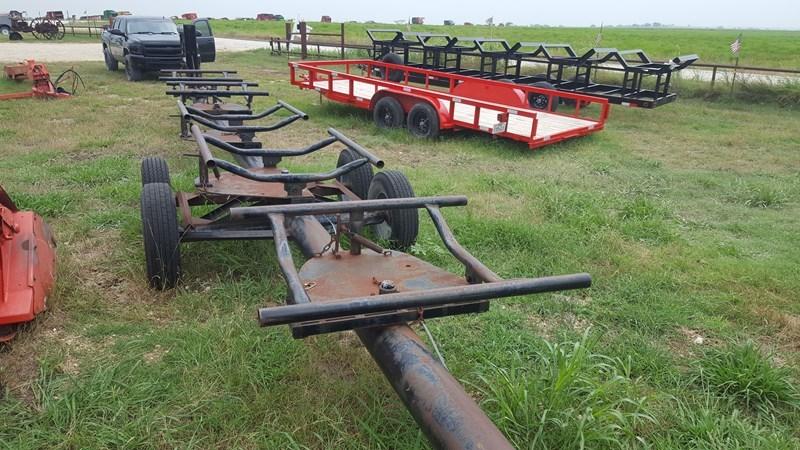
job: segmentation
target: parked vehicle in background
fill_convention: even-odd
[[[182,30],[171,20],[164,17],[118,16],[113,21],[110,27],[102,33],[101,38],[106,67],[110,71],[116,71],[121,62],[125,67],[125,72],[129,81],[137,81],[142,79],[145,73],[166,69],[177,69],[183,67],[185,58],[180,34]],[[215,44],[212,30],[207,19],[193,20],[197,34],[198,48],[201,62],[213,62],[215,58]]]
[[[9,39],[12,31],[12,22],[11,18],[9,14],[0,14],[0,36],[6,39]]]

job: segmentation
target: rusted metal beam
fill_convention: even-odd
[[[402,401],[407,409],[423,431],[433,447],[439,449],[471,449],[504,450],[513,448],[500,431],[484,413],[462,386],[432,354],[412,329],[405,324],[385,327],[362,328],[355,331]],[[285,218],[292,237],[307,259],[319,255],[330,241],[330,234],[315,218],[307,216]]]
[[[439,449],[480,449],[493,450],[514,449],[511,445],[460,384],[431,353],[412,329],[406,325],[359,329],[356,333],[428,439],[433,447]]]

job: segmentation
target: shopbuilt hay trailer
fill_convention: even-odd
[[[487,311],[490,300],[512,296],[588,287],[592,282],[588,274],[504,280],[460,246],[439,209],[467,205],[464,196],[415,197],[409,181],[400,172],[388,170],[373,174],[372,167],[383,168],[383,162],[373,153],[337,131],[328,129],[329,137],[302,149],[245,148],[260,140],[249,136],[270,131],[233,123],[259,119],[254,113],[225,114],[210,117],[192,113],[191,106],[217,103],[219,110],[241,109],[233,104],[218,103],[219,86],[180,86],[170,91],[190,91],[193,103],[178,102],[183,130],[187,126],[197,148],[199,171],[195,192],[185,196],[210,199],[216,207],[199,218],[189,218],[178,226],[178,208],[185,219],[190,206],[171,190],[166,162],[148,158],[142,164],[142,220],[149,279],[156,288],[169,288],[168,277],[178,273],[180,261],[175,258],[182,238],[197,233],[227,233],[226,239],[273,239],[277,259],[287,285],[286,305],[259,309],[257,318],[262,326],[289,325],[294,338],[353,329],[435,448],[460,449],[511,449],[511,445],[437,358],[432,354],[407,323],[428,318]],[[463,276],[450,273],[402,251],[414,243],[418,230],[418,209],[426,209],[447,250],[464,266]],[[334,171],[318,174],[292,173],[277,166],[283,158],[301,156],[336,143],[344,146]],[[290,239],[299,247],[306,261],[298,271],[290,246]],[[241,166],[213,155],[211,150],[232,156]],[[232,137],[220,141],[220,133]]]
[[[609,113],[609,105],[606,99],[534,86],[518,85],[380,61],[366,60],[344,60],[340,61],[306,61],[289,63],[291,83],[303,89],[315,90],[329,99],[372,111],[375,124],[382,128],[406,127],[415,137],[435,138],[441,130],[475,130],[523,142],[533,149],[574,137],[584,136],[602,130]]]
[[[677,95],[670,90],[673,75],[697,61],[699,57],[693,54],[676,57],[666,62],[655,61],[642,50],[619,50],[615,48],[593,48],[580,55],[570,45],[539,42],[519,42],[512,44],[502,39],[470,38],[457,37],[441,34],[404,32],[399,30],[367,30],[372,43],[372,54],[375,59],[425,69],[482,79],[505,81],[519,85],[535,86],[553,89],[563,92],[578,93],[606,99],[611,103],[634,107],[653,108],[675,101]]]

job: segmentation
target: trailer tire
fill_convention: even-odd
[[[419,229],[419,218],[417,208],[385,211],[385,221],[373,226],[373,231],[378,239],[388,241],[391,248],[399,250],[405,250],[411,247],[416,241]],[[370,185],[368,199],[377,199],[410,198],[415,197],[411,184],[402,172],[391,170],[386,170],[375,175]]]
[[[549,110],[550,105],[549,97],[547,95],[538,93],[530,93],[528,97],[528,101],[530,106],[535,109],[542,110]],[[545,81],[541,81],[532,84],[531,86],[540,88],[549,89],[554,89],[554,86],[550,83]],[[551,111],[556,111],[558,102],[554,102]]]
[[[128,81],[135,82],[142,80],[143,76],[143,72],[139,69],[135,67],[131,58],[128,54],[125,58],[125,73]]]
[[[104,47],[103,50],[105,64],[108,71],[118,71],[118,62],[110,53],[107,47]]]
[[[145,157],[141,163],[141,181],[142,185],[153,183],[164,183],[168,185],[171,185],[170,177],[167,163],[162,157]]]
[[[398,128],[403,126],[405,121],[405,113],[401,104],[396,98],[389,96],[384,96],[377,101],[373,108],[373,118],[375,123],[378,128],[388,129],[393,128]]]
[[[403,59],[401,56],[394,53],[387,53],[380,58],[380,61],[391,64],[404,65]],[[404,77],[404,72],[400,70],[389,70],[388,80],[392,82],[398,82],[403,81]],[[383,78],[383,69],[379,67],[376,71],[378,76]]]
[[[23,37],[21,33],[14,31],[10,33],[9,38],[10,41],[19,41],[23,40]]]
[[[440,126],[439,115],[435,108],[426,102],[419,102],[412,107],[407,116],[407,129],[412,135],[419,138],[433,139],[439,136]]]
[[[361,199],[367,199],[371,182],[373,178],[373,171],[370,164],[366,163],[347,173],[336,179]],[[356,152],[349,148],[346,148],[340,152],[337,163],[337,168],[361,158]]]
[[[141,202],[140,207],[148,284],[154,289],[163,290],[172,288],[176,285],[180,272],[180,261],[179,234],[177,220],[177,211],[175,197],[169,185],[165,183],[152,183],[142,186]]]

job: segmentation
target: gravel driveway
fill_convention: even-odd
[[[4,42],[0,43],[0,62],[18,62],[28,59],[33,59],[44,62],[102,61],[103,57],[100,42],[95,43],[36,43]],[[236,39],[220,38],[215,38],[217,51],[222,52],[232,52],[266,48],[267,42]]]

